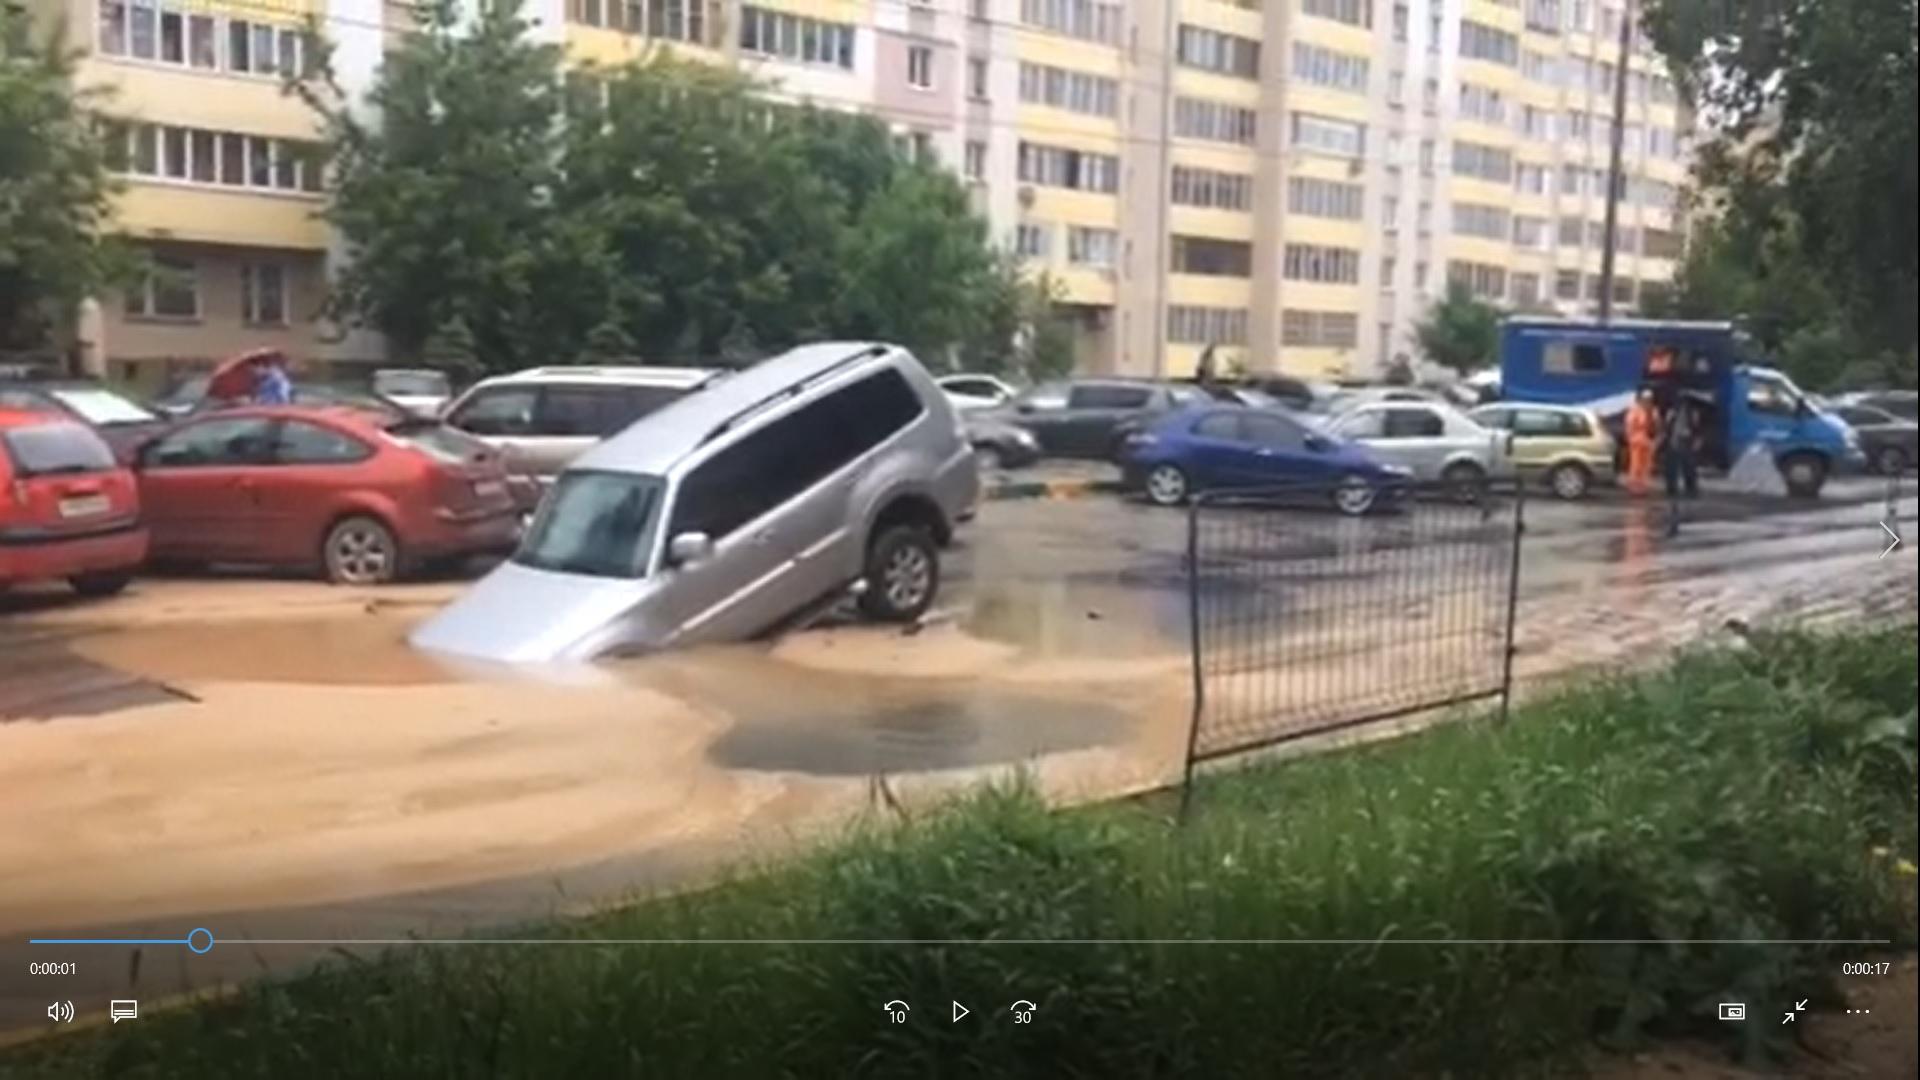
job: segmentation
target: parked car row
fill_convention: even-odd
[[[92,428],[53,411],[0,411],[0,586],[31,580],[66,578],[83,594],[114,593],[148,560],[173,564],[246,564],[317,570],[333,583],[384,583],[435,559],[511,550],[518,538],[520,514],[498,454],[483,444],[435,421],[350,407],[245,406],[189,418],[147,441],[123,461]]]

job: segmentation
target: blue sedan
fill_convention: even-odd
[[[1173,413],[1128,438],[1120,456],[1129,488],[1143,491],[1151,502],[1166,506],[1180,505],[1197,492],[1252,489],[1324,491],[1338,511],[1355,516],[1370,511],[1383,488],[1403,486],[1410,479],[1407,471],[1381,463],[1359,445],[1321,432],[1282,413],[1266,409],[1212,405]]]

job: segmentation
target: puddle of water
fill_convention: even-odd
[[[724,767],[842,776],[953,768],[1020,761],[1034,756],[1124,742],[1136,721],[1093,695],[1071,699],[995,687],[976,678],[894,678],[874,672],[825,670],[781,663],[750,647],[718,647],[615,664],[623,677],[732,716],[734,723],[708,750],[711,760]]]
[[[1024,581],[1001,586],[981,584],[959,626],[980,638],[1017,646],[1035,658],[1068,657],[1131,657],[1162,655],[1184,648],[1188,621],[1186,588],[1116,587],[1114,581]]]

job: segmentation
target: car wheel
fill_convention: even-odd
[[[1888,446],[1878,451],[1874,458],[1876,470],[1883,475],[1896,476],[1903,474],[1907,466],[1906,455],[1900,447]]]
[[[329,530],[323,543],[323,563],[327,579],[336,584],[362,585],[387,583],[399,576],[401,554],[399,545],[391,530],[383,523],[369,516],[357,515],[340,520]]]
[[[1479,465],[1468,462],[1456,462],[1443,469],[1442,481],[1450,495],[1460,502],[1477,502],[1485,493],[1487,482],[1487,474]]]
[[[1802,453],[1791,455],[1779,463],[1779,467],[1789,494],[1795,497],[1806,498],[1817,497],[1824,485],[1827,471],[1824,460],[1814,455]]]
[[[869,618],[889,622],[908,622],[918,618],[930,607],[938,591],[940,571],[938,556],[933,539],[925,529],[902,525],[890,528],[876,539],[869,548],[864,578],[867,586],[858,599],[861,609]]]
[[[1335,508],[1342,514],[1355,517],[1364,515],[1372,509],[1378,494],[1376,488],[1364,478],[1356,475],[1351,475],[1342,479],[1331,495]]]
[[[1556,466],[1548,473],[1548,484],[1553,493],[1562,500],[1575,501],[1585,498],[1591,486],[1591,474],[1585,466],[1576,462],[1567,462]]]
[[[1004,457],[997,447],[990,445],[976,445],[973,450],[977,467],[980,471],[997,472],[1005,469]]]
[[[1143,487],[1150,501],[1157,505],[1171,507],[1183,504],[1188,498],[1190,485],[1187,475],[1178,465],[1162,464],[1153,467],[1148,473]]]
[[[76,593],[84,597],[95,598],[113,596],[123,591],[132,579],[132,574],[123,572],[98,572],[77,575],[69,579],[69,583]]]

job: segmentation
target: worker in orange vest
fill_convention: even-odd
[[[1629,493],[1636,495],[1644,494],[1651,480],[1659,436],[1659,417],[1654,407],[1652,389],[1642,388],[1626,414],[1625,429],[1627,444],[1627,470],[1626,485]]]

